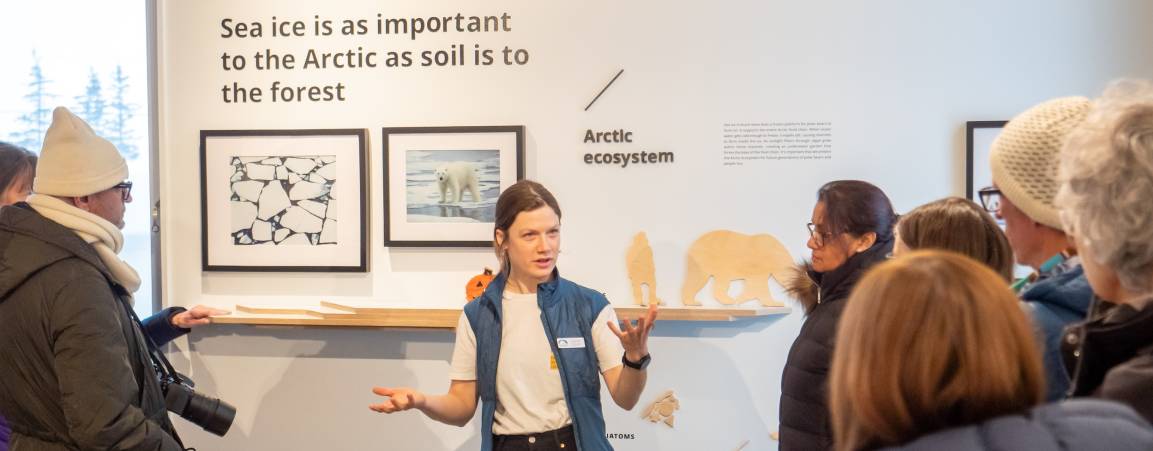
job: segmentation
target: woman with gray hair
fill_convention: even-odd
[[[1122,81],[1112,84],[1094,105],[1089,117],[1069,137],[1063,149],[1059,173],[1062,184],[1056,200],[1065,228],[1076,240],[1086,274],[1096,298],[1088,321],[1067,328],[1063,347],[1072,378],[1071,395],[1109,398],[1129,404],[1148,420],[1153,420],[1153,254],[1153,133],[1153,83],[1142,81]]]

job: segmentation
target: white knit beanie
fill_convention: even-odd
[[[1089,99],[1082,97],[1067,97],[1047,101],[1033,107],[1011,119],[991,145],[990,162],[993,181],[1005,197],[1030,218],[1035,221],[1058,230],[1063,230],[1057,209],[1053,202],[1059,187],[1057,179],[1057,163],[1060,150],[1068,134],[1086,118],[1091,106]]]
[[[33,193],[65,197],[76,197],[85,196],[109,189],[128,178],[128,168],[125,160],[111,142],[96,135],[87,123],[63,107],[57,107],[53,112],[53,120],[46,133],[37,165],[33,188]]]

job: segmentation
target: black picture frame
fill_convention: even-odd
[[[989,146],[1008,121],[1003,120],[996,120],[992,121],[966,121],[966,194],[969,199],[975,202],[980,202],[977,192],[986,186],[975,186],[987,179],[991,185],[991,176],[988,161]]]
[[[283,130],[200,130],[200,169],[202,270],[209,272],[368,272],[369,243],[368,186],[368,137],[366,129],[287,129]],[[320,219],[326,233],[330,219],[340,224],[331,243],[318,243],[319,239],[303,233],[308,241],[298,246],[280,245],[297,232],[290,229],[284,239],[253,243],[267,246],[248,246],[261,256],[245,255],[235,234],[236,211],[233,202],[239,198],[234,183],[238,174],[233,174],[229,180],[228,202],[210,196],[221,189],[210,184],[219,181],[219,173],[235,166],[244,153],[253,153],[267,160],[281,158],[286,163],[288,158],[301,159],[314,158],[317,166],[313,171],[318,176],[323,167],[331,165],[339,176],[349,175],[355,178],[351,188],[344,188],[344,178],[332,178],[330,183],[311,183],[324,186],[324,217]],[[350,219],[347,208],[338,210],[336,220],[331,217],[335,197],[344,198],[352,194],[357,198]],[[210,164],[210,157],[226,155],[234,159],[224,164]],[[224,221],[229,224],[226,240],[214,233]],[[314,182],[321,179],[303,178],[314,176],[291,173],[297,177],[293,185],[305,181]],[[221,201],[230,203],[227,218],[221,215]],[[279,220],[288,214],[286,209],[277,213],[278,217],[267,221],[279,224]],[[348,160],[354,161],[354,167],[332,164]],[[352,244],[342,240],[342,236],[353,236]],[[335,249],[322,252],[313,250],[323,247]],[[270,153],[272,148],[285,149],[280,153]],[[338,155],[320,154],[331,151],[340,151]],[[280,168],[273,167],[279,181]],[[295,204],[286,197],[291,206],[299,206],[299,200]],[[300,264],[284,264],[292,261],[304,261]],[[281,191],[286,191],[282,180]],[[344,220],[353,224],[346,227]]]
[[[435,247],[482,248],[491,246],[493,221],[468,218],[476,222],[464,223],[439,222],[447,209],[456,209],[460,215],[454,219],[464,219],[470,215],[484,218],[494,213],[496,196],[506,188],[525,177],[525,127],[521,125],[500,126],[396,127],[382,128],[383,204],[383,239],[385,247]],[[415,206],[410,202],[414,186],[409,177],[426,177],[425,170],[418,173],[408,166],[415,152],[428,155],[441,151],[449,152],[488,152],[497,151],[497,186],[493,186],[490,160],[474,170],[487,181],[474,191],[487,192],[480,201],[473,195],[474,208],[464,208],[459,205],[466,197],[440,189],[440,204]],[[411,213],[418,209],[440,210],[440,216]],[[417,217],[431,222],[412,222],[408,220]],[[447,195],[457,197],[456,201],[445,201]],[[514,168],[514,174],[508,174],[508,170]]]

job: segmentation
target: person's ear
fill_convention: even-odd
[[[92,212],[92,196],[88,196],[70,197],[70,203],[76,207],[84,211],[88,212]]]
[[[494,240],[496,244],[496,247],[502,251],[506,251],[505,245],[506,237],[504,231],[500,229],[496,229],[494,233]]]
[[[875,232],[867,232],[854,240],[853,248],[858,254],[870,248],[876,243],[877,235]]]

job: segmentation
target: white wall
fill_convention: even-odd
[[[776,235],[801,259],[815,190],[826,181],[841,178],[869,179],[888,192],[899,210],[964,190],[964,121],[1005,119],[1039,101],[1056,96],[1097,94],[1108,80],[1122,76],[1153,77],[1153,31],[1146,29],[1153,5],[1143,1],[976,1],[959,4],[907,1],[820,3],[728,0],[689,7],[654,1],[535,2],[526,0],[484,3],[441,1],[391,3],[351,0],[323,2],[159,2],[159,100],[165,302],[180,305],[273,301],[313,303],[322,299],[369,299],[405,306],[456,306],[463,282],[493,260],[487,250],[385,249],[382,244],[381,126],[526,125],[528,176],[543,182],[559,197],[564,213],[563,275],[606,292],[618,305],[630,302],[623,256],[634,232],[646,230],[655,252],[660,295],[675,302],[683,273],[683,253],[702,232],[721,228]],[[373,385],[412,385],[435,392],[445,390],[452,333],[402,330],[212,326],[176,344],[172,355],[206,391],[236,403],[240,412],[232,431],[221,440],[178,420],[182,435],[199,449],[476,449],[477,422],[459,430],[412,415],[381,416],[367,410]],[[201,129],[290,129],[295,128],[367,128],[370,133],[371,272],[365,275],[209,273],[200,272],[198,134]],[[654,360],[644,401],[672,388],[682,401],[675,430],[646,422],[605,402],[609,433],[633,434],[636,439],[612,441],[620,450],[730,450],[749,439],[747,450],[773,450],[781,367],[802,317],[793,315],[734,323],[660,323],[651,344]],[[530,49],[533,59],[523,67],[226,73],[218,68],[220,52],[270,47],[295,52],[311,47],[433,48],[470,42]],[[410,41],[391,37],[259,39],[239,42],[219,38],[219,20],[364,16],[446,15],[511,13],[514,31],[497,35],[438,35]],[[833,123],[834,159],[721,166],[721,139],[724,122],[828,121]],[[351,100],[334,104],[222,104],[218,88],[229,81],[264,85],[272,80],[348,84]],[[584,165],[583,153],[593,151],[675,151],[675,165],[622,167]],[[581,144],[585,129],[631,129],[635,139],[633,147]],[[582,109],[621,67],[626,71],[588,113]]]

